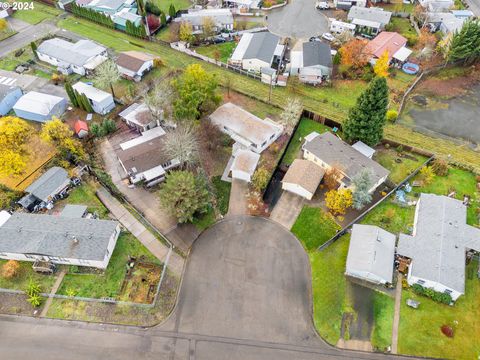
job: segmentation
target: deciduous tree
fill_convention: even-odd
[[[331,190],[326,193],[325,198],[326,205],[332,214],[337,215],[341,215],[345,214],[346,210],[351,207],[353,203],[352,192],[348,189],[340,189],[336,190]]]
[[[266,168],[262,166],[257,169],[254,173],[252,177],[252,183],[256,190],[261,191],[265,190],[265,189],[268,184],[270,178],[270,174]]]
[[[107,60],[98,67],[95,72],[96,73],[95,82],[99,87],[104,88],[110,87],[111,92],[113,97],[115,97],[114,89],[113,85],[120,79],[120,73],[115,62],[112,60]]]
[[[331,166],[326,172],[324,176],[324,183],[327,188],[331,190],[337,188],[339,180],[342,178],[342,174],[340,170],[335,166]]]
[[[179,34],[179,39],[182,41],[187,42],[191,42],[193,39],[193,31],[192,26],[189,22],[185,21],[183,21],[180,23]]]
[[[52,120],[47,122],[42,125],[40,136],[44,141],[56,147],[59,152],[64,156],[67,156],[69,154],[78,158],[84,158],[85,154],[82,145],[78,140],[73,138],[73,132],[67,124],[63,123],[60,119],[53,117]]]
[[[202,19],[203,33],[203,37],[205,38],[209,38],[215,35],[215,23],[212,17],[205,17]]]
[[[188,167],[193,166],[198,160],[198,152],[199,146],[194,129],[189,125],[182,125],[167,134],[164,144],[163,151],[172,159],[177,159],[183,167],[184,164]]]
[[[19,265],[18,261],[12,260],[8,260],[2,267],[2,274],[4,278],[10,279],[16,276],[18,273],[20,269],[20,265]]]
[[[172,86],[167,81],[163,81],[156,84],[154,88],[145,96],[145,103],[149,109],[154,119],[160,121],[169,118],[172,112],[172,104],[174,97],[174,90]]]
[[[7,116],[0,119],[0,174],[7,176],[13,176],[21,174],[26,169],[26,162],[29,156],[29,149],[26,148],[26,144],[30,138],[33,128],[25,121],[13,116]]]
[[[283,111],[280,115],[280,119],[281,123],[285,126],[286,130],[289,132],[294,128],[298,121],[302,113],[303,109],[303,105],[299,97],[293,98],[287,98],[286,105]]]
[[[356,69],[363,67],[368,63],[368,57],[366,53],[365,55],[364,49],[367,44],[367,40],[353,39],[343,45],[339,50],[341,57],[341,64],[349,66]]]
[[[382,77],[386,77],[388,76],[389,64],[389,56],[388,51],[385,51],[377,60],[374,66],[374,73],[378,76]]]
[[[6,31],[8,28],[8,23],[4,18],[0,19],[0,32]]]

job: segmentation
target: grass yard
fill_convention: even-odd
[[[472,262],[466,268],[466,294],[460,297],[454,306],[439,304],[428,298],[416,295],[411,290],[404,290],[402,294],[402,300],[400,316],[399,337],[398,350],[403,354],[452,359],[478,359],[480,355],[480,344],[479,340],[480,328],[480,281],[477,277],[478,262]],[[448,325],[453,327],[455,331],[454,338],[449,338],[442,334],[440,328],[444,325]],[[409,298],[420,301],[419,309],[413,309],[407,306],[405,301]]]
[[[373,158],[384,167],[390,171],[389,177],[391,181],[398,184],[416,169],[422,165],[427,159],[426,157],[421,155],[408,152],[403,152],[406,156],[400,157],[398,152],[396,149],[390,148],[391,149],[381,148],[383,149],[378,149]],[[396,160],[398,159],[402,161],[399,164]]]
[[[374,326],[371,337],[371,342],[373,347],[383,351],[392,343],[392,335],[394,312],[395,299],[377,291],[374,294],[373,302],[374,312]]]
[[[0,31],[0,41],[4,40],[16,34],[17,32],[15,30],[11,29],[6,29],[8,30]]]
[[[0,260],[0,288],[19,290],[25,291],[31,278],[37,284],[39,284],[42,292],[49,292],[55,281],[55,276],[39,274],[35,272],[32,268],[33,262],[18,262],[20,266],[19,272],[15,277],[8,279],[4,277],[2,269],[3,265],[7,263],[8,260]]]
[[[221,176],[217,176],[212,179],[212,182],[216,196],[217,203],[217,207],[221,214],[224,215],[228,212],[229,202],[231,187],[231,183],[226,182],[221,180]]]
[[[392,202],[392,199],[388,199],[367,214],[361,222],[363,224],[376,225],[394,234],[403,233],[410,233],[410,229],[413,227],[415,208],[414,206],[402,207]]]
[[[100,218],[105,219],[109,212],[98,198],[96,195],[96,188],[94,183],[90,182],[83,182],[81,185],[75,188],[70,192],[68,197],[57,204],[65,205],[70,204],[86,205],[88,208],[88,212],[92,213],[96,212]]]
[[[192,2],[189,0],[152,0],[153,3],[157,5],[160,9],[168,15],[168,11],[171,4],[173,4],[176,10],[184,10],[189,8],[192,6]]]
[[[14,71],[17,66],[21,64],[25,63],[30,60],[33,59],[33,53],[30,47],[28,46],[23,49],[24,51],[20,56],[16,57],[15,58],[14,52],[7,55],[7,56],[0,58],[0,69],[2,69],[8,71]]]
[[[340,227],[329,213],[324,212],[321,208],[316,208],[304,206],[300,214],[291,230],[297,237],[300,240],[307,251],[314,250],[331,238]]]
[[[216,217],[214,208],[210,205],[206,213],[195,216],[192,222],[197,228],[200,232],[208,228],[216,222]]]
[[[323,133],[331,129],[327,126],[313,120],[306,118],[302,118],[295,132],[292,137],[291,141],[285,153],[282,163],[286,165],[289,165],[296,159],[301,147],[304,137],[313,132]]]
[[[235,41],[232,41],[219,44],[204,46],[198,47],[194,49],[197,53],[210,57],[210,58],[214,59],[217,54],[219,54],[218,61],[226,63],[233,53],[236,47],[237,43]]]
[[[128,256],[139,257],[143,256],[144,260],[160,264],[159,260],[150,253],[132,234],[128,233],[122,232],[117,241],[117,243],[107,268],[103,274],[87,274],[83,275],[67,273],[57,293],[66,295],[68,290],[73,290],[76,296],[96,298],[108,297],[117,298],[125,275]]]
[[[392,31],[396,32],[404,36],[408,39],[408,38],[413,36],[417,37],[417,34],[415,30],[411,24],[408,18],[394,17],[392,17],[389,26],[393,29],[389,31]]]
[[[30,9],[26,10],[18,10],[14,13],[12,17],[26,22],[33,25],[37,24],[45,20],[54,18],[61,14],[63,11],[54,7],[55,6],[49,6],[40,2],[34,1],[34,7],[31,11]]]

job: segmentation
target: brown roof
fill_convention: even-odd
[[[140,69],[145,62],[153,60],[154,58],[153,56],[148,54],[137,51],[127,51],[119,54],[117,61],[117,65],[129,70],[136,72]]]
[[[282,182],[287,183],[291,183],[296,184],[300,186],[306,190],[311,193],[315,193],[315,192],[323,177],[325,172],[321,167],[310,161],[301,159],[295,159],[289,168],[287,172],[282,181]]]
[[[164,140],[165,136],[161,136],[124,150],[120,149],[116,150],[116,154],[128,172],[140,173],[151,169],[157,166],[162,165],[170,160],[171,160],[165,153],[163,149]],[[135,168],[136,171],[131,170]]]

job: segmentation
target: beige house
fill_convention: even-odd
[[[317,189],[326,171],[311,161],[300,159],[295,159],[288,170],[282,181],[282,189],[300,196],[308,200],[311,200]]]

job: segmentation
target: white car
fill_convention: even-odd
[[[330,42],[335,40],[335,37],[330,33],[323,33],[322,36],[322,38],[328,41],[330,41]]]
[[[322,10],[328,10],[330,7],[328,3],[329,2],[320,1],[318,3],[317,1],[316,7],[317,9]]]

